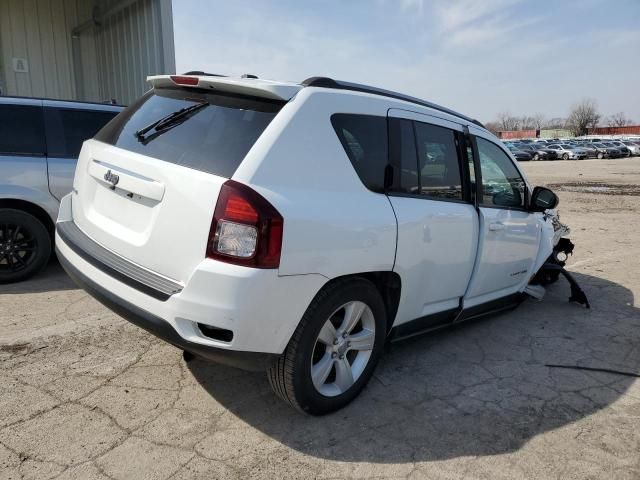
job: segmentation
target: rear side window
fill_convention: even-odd
[[[94,139],[131,151],[176,164],[228,178],[232,176],[252,146],[286,102],[232,94],[212,93],[203,90],[180,88],[163,88],[150,91],[126,109],[96,135]],[[159,135],[152,129],[144,135],[142,142],[135,133],[175,112],[202,103],[207,104],[173,124]]]
[[[384,172],[388,162],[387,133],[387,121],[385,117],[351,114],[335,114],[330,117],[333,127],[356,172],[365,186],[372,191],[379,192],[384,192]]]
[[[91,138],[118,113],[116,112],[94,111],[45,107],[46,136],[49,156],[60,157],[77,158],[84,141]]]
[[[0,105],[0,154],[10,154],[44,156],[46,149],[42,108],[35,106]]]

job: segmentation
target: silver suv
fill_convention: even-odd
[[[29,98],[0,97],[0,284],[23,280],[40,271],[46,264],[51,254],[54,236],[54,224],[57,216],[60,199],[71,191],[76,162],[83,141],[94,136],[96,132],[122,110],[121,106],[91,103]]]

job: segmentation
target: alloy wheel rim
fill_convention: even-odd
[[[22,225],[5,223],[0,225],[0,273],[16,273],[26,268],[34,260],[37,243],[35,239],[31,233]]]
[[[317,391],[324,396],[331,397],[345,393],[361,376],[369,362],[375,341],[375,318],[369,306],[360,301],[351,301],[336,309],[328,318],[318,334],[312,354],[310,369],[312,382]]]

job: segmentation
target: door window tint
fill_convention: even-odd
[[[420,194],[431,197],[445,199],[462,199],[462,185],[456,144],[453,130],[419,122],[414,122],[417,148],[420,183]]]
[[[45,155],[46,149],[44,134],[44,130],[42,108],[34,106],[0,105],[0,154],[36,155],[41,156]]]
[[[332,125],[345,151],[358,175],[365,186],[371,190],[378,192],[384,192],[384,172],[388,162],[387,135],[387,121],[385,117],[365,115],[343,114],[333,114],[331,118]]]
[[[480,204],[486,206],[515,207],[525,207],[525,184],[522,177],[507,154],[494,144],[484,139],[476,137],[480,162],[482,181],[482,193],[480,197]]]
[[[45,116],[47,135],[48,155],[54,157],[78,158],[83,141],[94,137],[99,130],[115,116],[117,112],[92,111],[73,109],[51,108],[47,107],[45,111]]]

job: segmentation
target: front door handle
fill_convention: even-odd
[[[505,229],[505,225],[503,223],[499,222],[489,223],[489,230],[492,231],[500,231]]]

